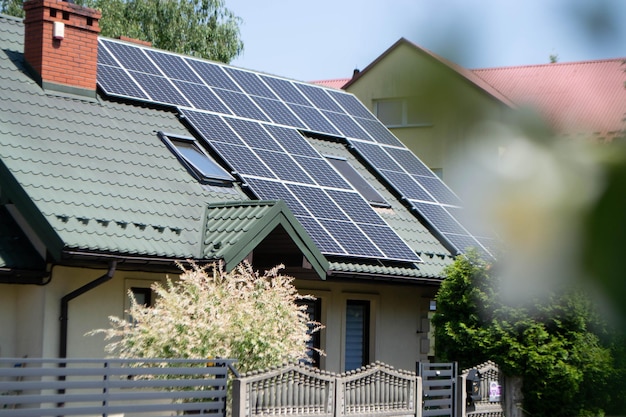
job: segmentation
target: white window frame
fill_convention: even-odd
[[[384,103],[399,102],[401,105],[402,112],[400,124],[387,124],[381,120],[384,125],[389,128],[416,127],[431,127],[433,126],[432,122],[408,123],[408,106],[409,98],[405,97],[396,98],[378,99],[373,100],[374,113],[378,119],[379,111],[378,107],[380,103]]]

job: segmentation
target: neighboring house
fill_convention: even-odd
[[[400,39],[367,67],[350,78],[313,82],[316,84],[345,90],[354,94],[407,146],[412,150],[453,189],[462,187],[464,174],[457,163],[474,144],[473,130],[480,124],[487,121],[505,121],[512,109],[532,108],[557,135],[607,141],[624,136],[626,109],[626,69],[623,58],[594,61],[468,70],[404,39]],[[496,145],[490,155],[495,162],[503,149]]]
[[[456,196],[357,101],[351,94],[157,50],[141,45],[98,37],[100,12],[56,0],[31,0],[25,3],[25,20],[0,15],[0,357],[103,357],[104,340],[84,335],[92,329],[108,327],[108,315],[122,316],[129,303],[129,290],[144,303],[151,303],[150,284],[180,273],[175,263],[191,260],[200,264],[223,261],[228,269],[247,258],[259,271],[282,263],[300,291],[317,296],[319,301],[310,305],[309,312],[326,326],[317,342],[327,354],[318,365],[329,371],[349,370],[376,359],[407,370],[433,355],[429,322],[443,269],[467,246],[481,246],[482,239],[470,235],[452,215],[460,207]]]

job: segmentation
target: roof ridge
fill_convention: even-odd
[[[576,61],[560,62],[551,63],[533,64],[528,64],[509,66],[505,66],[489,67],[470,69],[469,70],[473,72],[487,71],[500,70],[512,69],[527,68],[550,67],[562,66],[575,65],[582,65],[599,63],[608,62],[614,62],[619,61],[626,62],[626,57],[618,57],[614,58],[608,58],[593,60]]]

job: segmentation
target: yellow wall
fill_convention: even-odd
[[[429,301],[435,295],[436,287],[404,286],[400,285],[335,283],[324,281],[297,280],[296,285],[302,294],[312,294],[322,298],[323,321],[326,327],[322,334],[322,347],[328,355],[322,360],[323,369],[338,372],[343,371],[343,338],[346,300],[363,298],[371,301],[372,338],[370,359],[382,361],[398,368],[412,370],[416,361],[426,360],[427,352],[420,351],[425,336],[422,319],[427,318]],[[60,267],[53,267],[51,282],[45,286],[26,286],[0,285],[0,323],[2,331],[0,335],[0,356],[58,357],[60,328],[60,301],[63,296],[103,275],[107,270]],[[122,316],[128,305],[126,291],[129,286],[148,286],[155,280],[163,280],[166,275],[137,272],[115,271],[114,278],[69,302],[68,337],[68,357],[83,358],[107,356],[104,350],[105,343],[101,335],[85,336],[87,331],[108,326],[108,315]]]
[[[432,169],[443,169],[443,180],[454,189],[460,185],[463,174],[457,171],[456,157],[467,153],[471,146],[470,139],[474,127],[487,120],[501,120],[509,109],[503,103],[495,99],[456,72],[427,54],[406,43],[401,43],[387,55],[361,75],[361,77],[346,89],[355,95],[376,115],[374,107],[377,100],[400,98],[417,98],[421,104],[419,108],[429,122],[422,126],[390,128],[392,132],[426,164]],[[497,163],[497,153],[495,149],[492,156]]]

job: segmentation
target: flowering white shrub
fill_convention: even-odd
[[[304,306],[296,304],[297,300],[310,297],[300,296],[292,283],[293,278],[279,274],[280,266],[268,271],[262,276],[253,270],[249,264],[243,263],[230,272],[225,272],[221,264],[207,268],[201,268],[195,265],[189,270],[184,269],[179,280],[168,280],[165,286],[157,282],[151,287],[157,296],[153,307],[140,305],[133,298],[128,313],[132,320],[110,316],[111,328],[91,331],[90,334],[103,333],[108,343],[105,350],[122,358],[233,358],[238,360],[238,369],[242,372],[261,369],[301,360],[308,360],[306,343],[310,340],[309,319]]]

